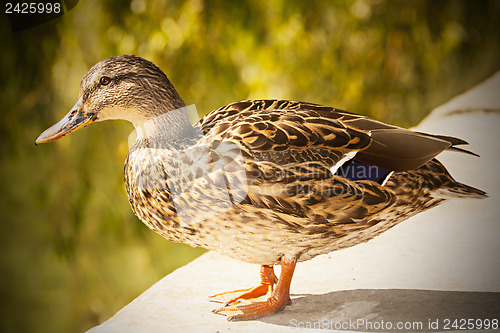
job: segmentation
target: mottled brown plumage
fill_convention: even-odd
[[[139,137],[130,149],[125,165],[125,182],[131,206],[135,214],[149,227],[167,239],[213,250],[240,260],[262,265],[262,282],[258,288],[216,295],[211,300],[229,303],[215,312],[227,315],[233,320],[252,319],[278,311],[290,303],[289,289],[295,263],[367,241],[409,217],[454,197],[485,197],[485,192],[455,181],[435,156],[446,149],[474,154],[455,146],[467,143],[457,138],[415,132],[376,121],[360,115],[316,104],[279,100],[256,100],[233,103],[210,113],[193,126],[189,122],[182,100],[161,70],[147,60],[129,54],[104,60],[91,69],[82,80],[79,100],[71,112],[37,139],[37,143],[52,141],[95,120],[126,119],[134,123]],[[282,264],[282,276],[278,280],[271,269],[274,264]],[[262,302],[244,302],[266,294],[270,297]]]

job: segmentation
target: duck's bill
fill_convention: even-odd
[[[40,144],[54,141],[70,133],[75,131],[80,128],[84,127],[96,120],[96,114],[88,112],[84,109],[79,100],[67,115],[58,122],[46,130],[35,140],[35,144]]]

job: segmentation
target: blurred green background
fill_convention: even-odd
[[[128,148],[127,138],[133,127],[122,121],[95,124],[55,143],[34,147],[35,137],[63,116],[76,101],[80,79],[91,66],[104,58],[120,54],[133,53],[152,60],[166,72],[187,104],[195,104],[201,115],[233,101],[251,98],[282,98],[320,103],[368,115],[384,121],[404,126],[415,126],[430,110],[487,78],[500,69],[500,1],[396,1],[374,0],[338,1],[275,1],[263,0],[241,1],[85,0],[57,20],[13,34],[3,11],[0,27],[2,41],[0,103],[1,227],[0,234],[0,332],[82,332],[105,320],[166,274],[201,254],[203,250],[168,242],[147,229],[132,213],[128,205],[123,182],[123,164]]]

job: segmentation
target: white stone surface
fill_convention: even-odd
[[[409,219],[367,243],[319,257],[297,265],[291,288],[293,304],[275,315],[247,322],[227,322],[225,317],[210,313],[218,304],[208,302],[207,297],[211,294],[255,285],[259,280],[259,267],[226,258],[214,253],[208,253],[162,279],[107,321],[89,331],[93,333],[126,332],[287,332],[299,325],[310,325],[334,331],[364,331],[369,329],[364,322],[357,326],[350,324],[365,320],[374,325],[421,322],[424,331],[429,331],[429,319],[433,324],[437,319],[442,330],[445,319],[478,318],[500,319],[500,179],[499,174],[500,72],[491,79],[433,111],[416,129],[423,131],[460,137],[470,142],[469,149],[482,156],[478,158],[453,152],[444,152],[438,157],[457,180],[487,191],[491,197],[482,200],[456,199]],[[319,331],[315,329],[300,329],[295,331]]]

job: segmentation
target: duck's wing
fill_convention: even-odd
[[[467,143],[460,139],[417,132],[383,123],[364,116],[333,108],[309,103],[279,100],[253,100],[233,103],[212,112],[203,118],[199,125],[209,140],[236,140],[258,158],[280,162],[288,159],[296,163],[311,161],[328,161],[328,167],[340,167],[342,163],[352,158],[357,161],[392,171],[403,171],[417,168],[425,164],[445,149],[469,152],[454,146]]]
[[[207,140],[212,142],[229,140],[238,142],[255,160],[273,162],[281,165],[296,164],[315,161],[326,163],[327,167],[332,167],[353,157],[357,152],[366,148],[371,144],[370,131],[360,130],[345,124],[340,113],[335,109],[314,104],[275,100],[255,100],[234,103],[210,113],[201,120],[201,127]]]

